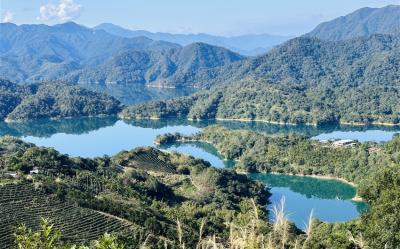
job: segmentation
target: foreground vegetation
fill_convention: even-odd
[[[217,234],[222,238],[227,238],[229,231],[226,222],[240,221],[252,199],[260,210],[260,216],[266,218],[266,213],[261,207],[266,205],[269,195],[261,184],[251,181],[244,175],[237,174],[231,171],[212,168],[207,162],[183,155],[166,153],[150,148],[141,148],[131,151],[124,151],[112,157],[104,157],[92,159],[74,158],[63,155],[52,149],[38,147],[21,141],[12,137],[3,137],[0,141],[0,184],[0,195],[2,203],[1,213],[5,220],[0,226],[2,245],[10,246],[12,235],[12,227],[23,223],[31,229],[37,228],[41,218],[48,218],[63,235],[62,243],[87,243],[106,232],[112,233],[129,248],[137,248],[145,242],[152,248],[177,247],[177,218],[182,225],[180,229],[186,245],[191,248],[195,241],[202,223],[204,227],[203,236]]]
[[[117,242],[115,237],[107,233],[101,236],[100,236],[98,240],[93,241],[90,246],[80,245],[81,246],[73,245],[61,245],[61,235],[60,231],[54,229],[54,224],[49,224],[49,221],[43,218],[40,223],[40,228],[36,231],[29,229],[25,224],[15,228],[14,235],[16,248],[21,249],[85,249],[122,249],[125,247],[123,245]]]

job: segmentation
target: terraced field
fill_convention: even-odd
[[[70,203],[62,202],[56,198],[47,196],[39,190],[35,190],[34,185],[27,183],[21,183],[17,184],[8,184],[0,187],[0,215],[1,219],[0,226],[0,249],[11,248],[13,240],[13,228],[23,223],[30,228],[37,229],[41,218],[47,218],[55,225],[55,229],[60,230],[64,241],[77,243],[96,239],[106,232],[113,233],[126,232],[131,231],[136,229],[132,223],[106,214],[89,209],[79,207]]]
[[[136,150],[129,152],[128,157],[121,163],[123,167],[124,166],[138,168],[143,170],[156,171],[154,172],[176,173],[174,166],[159,158],[162,153],[152,148],[140,148]]]

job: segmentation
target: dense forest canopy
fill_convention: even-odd
[[[246,58],[225,48],[213,46],[203,43],[194,43],[184,47],[171,49],[159,50],[125,50],[115,55],[97,67],[86,67],[81,70],[74,71],[62,78],[69,82],[75,82],[83,84],[96,84],[107,85],[114,84],[127,85],[132,87],[136,86],[177,87],[195,87],[202,88],[206,86],[208,81],[213,78],[215,73],[211,70],[244,60]]]
[[[400,120],[399,86],[379,86],[366,84],[354,87],[346,86],[335,87],[327,86],[319,86],[308,88],[301,86],[294,86],[290,84],[274,84],[249,78],[228,86],[215,87],[211,90],[200,92],[188,97],[183,97],[171,100],[147,103],[127,107],[119,115],[125,119],[183,117],[191,119],[223,119],[256,120],[277,123],[308,124],[322,125],[320,124],[345,123],[368,124],[374,123],[387,124],[398,124]]]
[[[27,85],[17,85],[6,80],[0,79],[0,119],[10,121],[24,121],[49,118],[55,118],[85,116],[110,115],[114,115],[120,111],[122,107],[119,101],[103,93],[96,93],[75,85],[57,82],[52,82]]]
[[[299,37],[290,40],[263,55],[252,58],[245,59],[230,51],[204,44],[197,44],[189,45],[181,49],[175,49],[166,51],[140,52],[123,52],[101,65],[99,69],[86,69],[72,73],[66,78],[73,81],[92,82],[103,82],[107,81],[119,83],[128,82],[164,86],[209,88],[214,85],[230,84],[247,77],[253,77],[273,83],[282,84],[294,84],[309,87],[313,87],[321,85],[338,86],[356,86],[366,84],[391,86],[399,83],[399,60],[398,56],[400,47],[399,35],[385,35],[375,34],[365,37],[360,37],[342,41],[325,41],[310,37]]]

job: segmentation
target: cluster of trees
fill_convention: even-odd
[[[3,120],[7,117],[7,115],[13,111],[21,102],[23,98],[32,94],[36,90],[34,86],[31,85],[30,87],[22,86],[18,85],[6,80],[0,79],[0,119]]]
[[[77,86],[55,82],[22,86],[17,85],[5,80],[0,80],[0,118],[12,121],[24,121],[48,118],[57,118],[83,116],[113,115],[118,113],[122,107],[119,101],[103,93],[96,93]]]
[[[191,107],[197,98],[196,96],[192,96],[188,97],[181,97],[174,99],[166,101],[157,101],[141,104],[126,107],[117,115],[124,119],[156,119],[176,117],[181,118],[186,118],[189,111]]]
[[[192,137],[193,140],[205,141],[214,145],[225,158],[238,161],[236,165],[237,170],[248,172],[273,172],[293,174],[316,175],[327,175],[340,177],[352,181],[359,182],[368,172],[377,168],[377,165],[368,163],[372,160],[383,160],[381,154],[370,153],[369,147],[373,145],[359,143],[352,147],[333,148],[329,143],[324,144],[316,140],[311,140],[305,136],[296,134],[274,135],[267,135],[245,130],[232,130],[219,126],[210,126],[205,128],[199,133]]]

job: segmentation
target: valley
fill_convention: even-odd
[[[216,14],[211,9],[199,19],[179,17],[190,13],[190,9],[162,17],[170,7],[187,9],[186,4],[155,4],[151,10],[152,19],[146,24],[165,26],[162,32],[137,29],[145,11],[134,12],[131,6],[144,7],[147,3],[116,3],[99,17],[92,19],[104,5],[99,2],[94,15],[88,17],[90,1],[58,0],[40,6],[30,1],[40,13],[34,21],[32,8],[25,8],[15,17],[9,9],[1,13],[0,38],[0,248],[39,249],[168,249],[343,249],[400,249],[400,6],[376,4],[372,7],[351,3],[358,8],[325,3],[319,14],[310,15],[314,8],[305,8],[289,18],[286,13],[292,13],[284,3],[257,3],[263,7],[283,6],[284,11],[278,28],[299,27],[311,18],[315,28],[278,35],[261,32],[249,33],[250,28],[278,30],[267,22],[255,24],[258,11],[251,5],[232,13],[238,2],[228,6],[199,2],[197,8],[219,6],[218,21],[212,24],[211,30],[223,29],[226,33],[191,33],[190,29],[177,33],[165,30],[182,30],[186,27],[165,27],[169,21],[180,18],[179,24],[190,25],[200,20],[203,25]],[[130,6],[128,17],[120,8],[120,17],[127,27],[109,23],[107,19],[118,6]],[[229,34],[228,25],[238,30],[246,26],[244,34]],[[251,21],[240,19],[251,6]],[[261,19],[273,13],[267,8],[262,10]],[[339,9],[343,16],[328,12],[326,8]],[[22,17],[32,20],[24,25]]]

